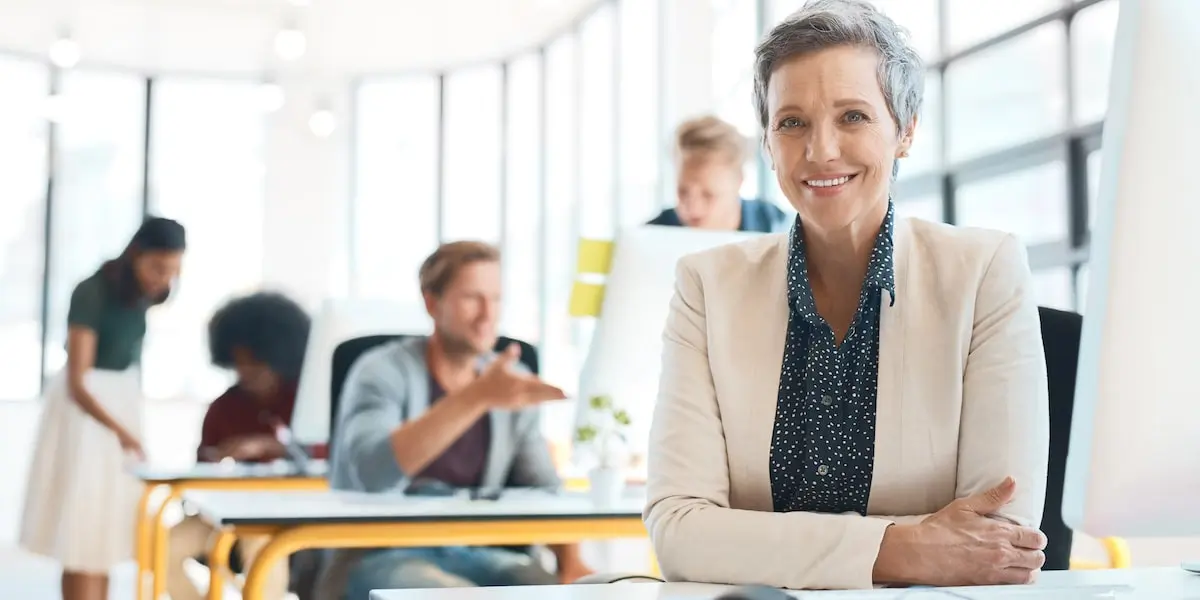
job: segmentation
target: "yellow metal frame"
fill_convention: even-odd
[[[1070,560],[1070,569],[1077,570],[1120,569],[1126,569],[1131,567],[1131,554],[1127,543],[1124,539],[1117,537],[1107,537],[1099,540],[1104,547],[1109,558],[1109,564],[1106,565],[1092,561]]]
[[[219,575],[227,569],[228,550],[236,538],[261,535],[269,536],[270,540],[249,566],[243,588],[243,600],[263,600],[264,587],[273,568],[292,554],[306,549],[331,548],[416,547],[430,546],[562,544],[593,540],[646,537],[647,533],[640,517],[621,518],[539,519],[511,519],[393,523],[367,522],[339,524],[309,524],[286,527],[246,526],[225,528],[214,541],[209,557],[211,574],[208,600],[222,600],[223,590]]]
[[[135,553],[137,564],[137,574],[135,584],[137,600],[147,600],[147,586],[150,592],[149,598],[158,599],[164,594],[166,583],[165,579],[168,557],[169,528],[164,525],[163,518],[167,509],[188,490],[249,491],[258,490],[280,491],[299,490],[320,490],[329,489],[327,479],[315,477],[284,477],[224,479],[187,479],[163,482],[146,482],[142,495],[139,501],[135,535]],[[152,506],[152,500],[156,492],[164,492],[165,496],[161,503]],[[151,576],[147,582],[147,572]]]

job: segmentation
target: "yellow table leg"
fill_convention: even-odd
[[[208,566],[210,573],[210,577],[207,600],[222,600],[224,588],[223,575],[229,571],[228,561],[231,551],[236,540],[236,536],[232,530],[224,529],[216,533],[216,538],[210,546],[208,558]]]
[[[151,600],[161,600],[166,588],[167,564],[169,552],[169,529],[164,522],[164,517],[167,509],[178,501],[182,494],[182,490],[175,486],[171,486],[168,495],[156,512],[152,525],[153,535],[153,544],[152,593]]]
[[[661,579],[662,577],[661,570],[653,547],[651,547],[649,551],[650,572],[653,576]]]
[[[149,504],[157,485],[146,484],[138,504],[135,537],[135,555],[137,564],[136,587],[136,600],[146,600],[146,574],[152,569],[152,548],[153,540],[151,536],[151,532]]]

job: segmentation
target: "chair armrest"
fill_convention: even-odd
[[[640,583],[663,582],[664,580],[648,575],[632,573],[596,573],[594,574],[582,577],[573,582],[575,584],[601,584],[624,583]]]

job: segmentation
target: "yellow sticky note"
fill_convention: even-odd
[[[614,243],[609,240],[581,239],[579,244],[577,265],[578,273],[585,274],[596,274],[607,275],[611,269]]]
[[[600,315],[604,292],[604,286],[600,284],[587,283],[576,281],[573,286],[570,301],[569,314],[573,317],[596,317]]]

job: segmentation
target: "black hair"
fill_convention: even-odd
[[[134,263],[137,257],[147,252],[182,252],[186,250],[186,233],[184,227],[176,221],[159,217],[151,217],[146,219],[135,233],[119,257],[105,262],[99,269],[112,288],[114,293],[123,304],[131,306],[147,299],[151,304],[160,304],[166,301],[170,294],[170,289],[154,298],[146,298],[134,270]]]
[[[267,364],[280,378],[292,382],[298,381],[303,362],[311,325],[310,317],[304,309],[285,295],[273,292],[259,292],[231,300],[215,312],[208,325],[209,345],[213,365],[232,369],[234,349],[240,347],[247,351],[257,360]]]

